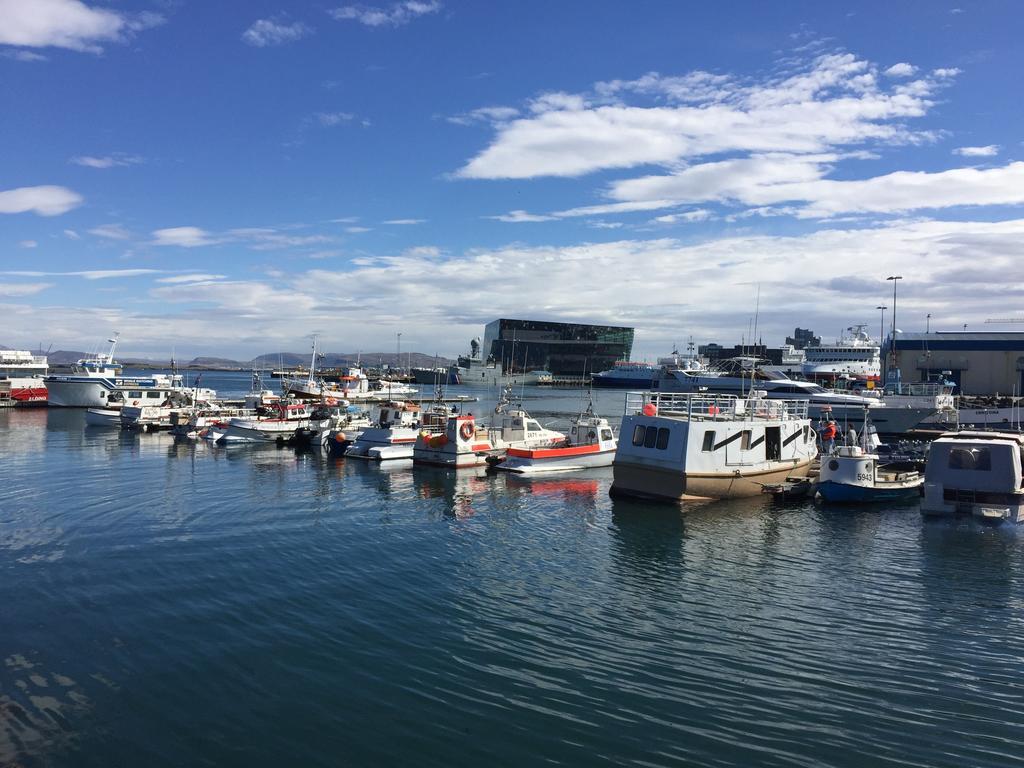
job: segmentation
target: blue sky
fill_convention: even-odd
[[[1024,288],[1024,167],[1021,30],[1024,11],[1018,2],[819,3],[460,3],[426,0],[381,4],[158,1],[0,0],[0,305],[3,345],[90,349],[117,329],[124,355],[209,354],[242,357],[279,349],[302,350],[316,331],[329,351],[390,350],[401,331],[404,349],[454,356],[496,316],[519,316],[635,325],[637,359],[665,353],[675,342],[737,342],[747,333],[760,289],[759,334],[775,345],[798,324],[831,338],[853,322],[878,328],[880,304],[891,304],[890,274],[901,274],[897,325],[906,331],[932,329],[1011,330],[984,320],[1018,316]]]

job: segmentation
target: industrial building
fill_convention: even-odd
[[[625,327],[502,318],[486,324],[481,353],[485,360],[492,361],[507,373],[546,370],[557,376],[581,377],[610,368],[618,361],[630,359],[634,337],[634,328]]]
[[[958,332],[904,333],[900,332],[896,334],[895,353],[895,365],[899,368],[903,382],[925,381],[943,374],[957,384],[961,393],[968,395],[1020,395],[1024,389],[1024,333],[1002,332]],[[886,345],[884,363],[887,367],[893,365],[892,346]]]

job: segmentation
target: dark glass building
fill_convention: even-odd
[[[482,353],[485,360],[496,362],[509,374],[537,370],[546,370],[557,376],[583,376],[611,368],[617,361],[629,359],[634,339],[634,328],[624,327],[512,319],[499,319],[486,324]]]

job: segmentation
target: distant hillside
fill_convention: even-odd
[[[310,355],[290,352],[276,352],[261,355],[250,361],[243,361],[211,356],[199,356],[189,361],[179,360],[177,365],[181,368],[213,369],[228,370],[235,369],[248,370],[254,368],[269,370],[284,368],[309,367]],[[396,366],[398,355],[394,352],[365,352],[361,353],[326,353],[318,362],[318,368],[332,368],[356,365],[358,361],[363,367]],[[71,350],[34,350],[33,354],[46,355],[50,366],[69,366],[84,358],[92,357],[93,353]],[[416,352],[403,353],[397,367],[429,367],[450,365],[454,360]],[[134,357],[124,357],[117,355],[116,359],[121,364],[131,367],[166,368],[170,365],[169,361]],[[0,349],[12,349],[1,344]]]

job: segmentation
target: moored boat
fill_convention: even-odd
[[[817,453],[816,436],[807,415],[807,400],[768,400],[757,390],[748,397],[702,394],[628,393],[613,470],[612,494],[668,500],[733,498],[760,495],[764,486],[806,475]]]
[[[594,414],[592,402],[586,410],[572,420],[567,439],[563,445],[535,448],[509,447],[504,459],[496,464],[496,469],[526,474],[567,471],[596,467],[611,466],[615,456],[617,442],[612,429],[607,420]]]
[[[918,471],[887,467],[878,456],[859,445],[839,447],[833,455],[823,457],[816,490],[825,501],[844,503],[864,503],[912,500],[920,496],[924,478]]]
[[[928,450],[925,473],[924,494],[921,510],[925,515],[947,515],[966,514],[985,521],[1024,522],[1024,433],[965,431],[946,433],[931,443]]]

